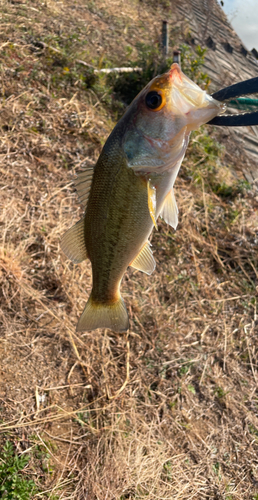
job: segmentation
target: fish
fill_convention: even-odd
[[[173,189],[174,183],[185,154],[191,132],[224,111],[224,105],[214,99],[186,76],[181,70],[178,64],[174,63],[168,72],[154,78],[134,99],[107,139],[94,168],[88,167],[78,175],[75,184],[79,197],[85,209],[84,216],[63,235],[61,242],[61,247],[66,256],[75,263],[80,263],[89,257],[92,268],[92,291],[77,325],[77,332],[89,331],[99,328],[107,328],[118,333],[126,332],[129,328],[129,319],[126,306],[120,292],[120,285],[126,269],[130,266],[149,275],[154,271],[156,265],[149,238],[159,216],[175,230],[178,223],[178,211]]]

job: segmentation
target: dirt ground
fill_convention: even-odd
[[[173,18],[173,9],[164,1],[155,7],[152,2],[57,1],[1,1],[1,93],[0,124],[1,130],[0,205],[0,378],[1,444],[11,438],[18,453],[29,453],[31,458],[27,471],[41,490],[34,498],[106,500],[144,499],[202,500],[258,500],[258,349],[257,328],[258,200],[257,187],[248,185],[241,174],[247,160],[235,144],[227,144],[227,133],[205,128],[194,135],[174,190],[180,211],[179,225],[176,232],[160,220],[152,241],[157,268],[151,277],[129,268],[123,278],[122,291],[130,316],[130,329],[127,335],[117,335],[106,329],[77,335],[75,328],[91,289],[91,267],[88,261],[78,265],[67,261],[60,248],[60,238],[83,214],[72,184],[77,170],[95,162],[116,120],[116,113],[106,101],[106,93],[85,86],[85,68],[74,63],[75,56],[96,67],[106,64],[123,65],[130,45],[130,58],[137,54],[137,42],[155,41],[163,15]],[[47,458],[44,463],[34,451],[40,449]],[[36,45],[42,41],[58,51]]]

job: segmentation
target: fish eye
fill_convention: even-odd
[[[165,97],[163,97],[161,93],[156,91],[151,91],[146,95],[145,102],[146,104],[149,109],[157,111],[161,109],[164,106],[165,102]]]

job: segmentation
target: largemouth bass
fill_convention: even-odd
[[[92,292],[77,325],[77,331],[92,330],[98,328],[109,328],[116,332],[124,332],[129,328],[129,322],[126,307],[120,293],[120,282],[129,265],[150,275],[155,270],[155,262],[148,239],[159,215],[176,230],[178,219],[178,212],[173,190],[173,186],[188,144],[190,132],[222,112],[223,105],[215,100],[183,74],[177,64],[173,64],[170,71],[153,79],[135,98],[108,138],[105,144],[94,169],[89,168],[78,175],[76,186],[79,196],[85,207],[85,216],[64,234],[60,246],[68,258],[77,264],[89,257],[92,267],[93,281]]]

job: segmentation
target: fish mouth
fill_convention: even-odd
[[[225,104],[218,101],[213,98],[187,77],[181,70],[178,64],[174,63],[171,67],[169,74],[171,85],[171,90],[170,94],[172,111],[183,116],[184,116],[188,130],[193,130],[197,128],[201,125],[207,122],[216,116],[225,112],[226,108]]]

